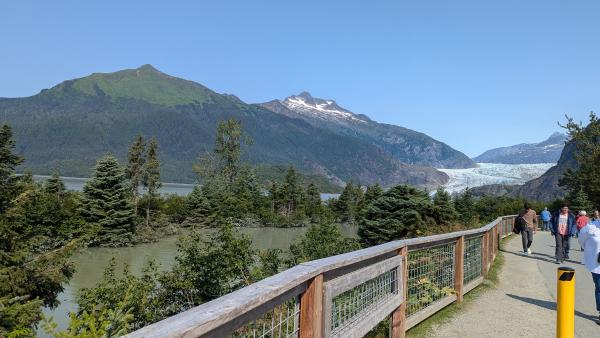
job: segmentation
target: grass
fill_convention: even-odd
[[[502,251],[506,240],[510,238],[509,236],[501,241],[500,248],[495,260],[490,269],[487,277],[482,284],[464,295],[463,302],[459,303],[456,303],[446,307],[409,330],[406,336],[413,338],[430,336],[433,328],[451,320],[459,313],[467,308],[472,300],[477,298],[486,291],[494,288],[499,282],[499,274],[505,261]]]

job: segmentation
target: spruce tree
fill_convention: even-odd
[[[147,191],[148,196],[146,208],[146,226],[149,226],[151,205],[158,195],[158,190],[162,185],[160,178],[160,161],[158,155],[158,144],[155,138],[153,138],[149,141],[147,155],[143,169],[143,178],[142,182]]]
[[[366,208],[364,215],[360,220],[358,234],[361,242],[368,246],[376,245],[388,242],[392,240],[420,236],[435,224],[432,213],[432,203],[427,192],[423,191],[411,186],[405,185],[400,185],[392,188],[385,192],[378,198],[370,203]]]
[[[281,188],[282,201],[286,216],[289,216],[293,214],[300,208],[302,199],[303,191],[301,183],[298,175],[294,167],[290,166],[288,169],[284,182]]]
[[[23,158],[13,152],[15,144],[12,136],[12,128],[8,125],[3,125],[0,129],[0,212],[4,212],[8,207],[12,198],[16,195],[16,185],[15,168],[23,162]]]
[[[44,185],[44,189],[46,193],[55,195],[59,197],[61,199],[64,194],[65,190],[65,186],[63,181],[59,175],[58,172],[54,171],[51,176],[51,177],[47,179]]]
[[[119,246],[130,244],[134,233],[133,211],[129,197],[129,188],[126,183],[124,174],[116,158],[111,155],[107,155],[97,162],[91,179],[84,184],[83,195],[81,206],[79,210],[80,214],[93,230],[95,234],[92,238],[92,245]]]
[[[454,201],[455,208],[459,215],[459,220],[465,225],[471,225],[475,222],[476,212],[476,204],[470,189],[466,188],[463,193],[456,197]]]
[[[592,202],[589,199],[586,193],[583,188],[579,188],[574,194],[570,194],[567,198],[570,202],[570,209],[574,211],[574,212],[578,212],[584,210],[589,213],[592,212],[594,207]]]
[[[214,221],[215,213],[210,203],[204,193],[202,188],[198,185],[195,185],[192,191],[188,196],[188,207],[190,211],[190,217],[189,221],[194,224],[203,225],[209,225]]]
[[[138,135],[129,149],[127,158],[128,162],[125,172],[126,177],[129,181],[129,190],[133,200],[134,213],[137,214],[139,199],[139,186],[141,185],[143,177],[143,170],[145,162],[144,152],[145,154],[145,143],[142,135]]]
[[[571,118],[567,118],[567,124],[563,127],[567,129],[572,144],[575,149],[574,157],[576,161],[576,165],[574,169],[568,169],[559,182],[559,185],[566,187],[570,196],[574,198],[578,193],[579,190],[583,190],[591,202],[595,205],[600,205],[600,119],[595,113],[590,112],[588,125],[584,127],[581,123],[577,123]]]
[[[54,307],[59,304],[57,297],[74,272],[72,264],[68,261],[76,246],[73,242],[63,246],[62,238],[57,238],[57,227],[70,222],[68,214],[58,202],[58,198],[45,193],[42,186],[34,183],[30,173],[17,178],[15,174],[15,167],[22,162],[22,158],[13,153],[14,143],[10,127],[5,125],[0,130],[0,337],[18,337],[35,336],[35,327],[41,316],[42,306]]]
[[[360,185],[356,185],[351,181],[349,181],[344,189],[341,194],[339,198],[335,203],[335,210],[342,222],[354,223],[358,214],[362,208],[364,204],[364,194]]]
[[[272,182],[268,192],[269,199],[271,203],[271,211],[273,214],[277,213],[281,205],[281,201],[280,190],[279,186],[276,182]]]
[[[307,186],[306,192],[305,211],[307,216],[311,218],[312,221],[317,221],[321,215],[323,206],[322,207],[322,202],[320,194],[318,189],[316,185],[312,183]]]
[[[454,206],[454,204],[450,196],[443,187],[437,188],[437,190],[433,198],[434,213],[436,220],[439,224],[449,225],[455,223],[459,216]]]
[[[367,186],[366,191],[364,196],[364,200],[365,204],[369,204],[372,201],[376,199],[384,193],[383,188],[378,184],[380,183],[375,183],[375,184],[371,186]]]

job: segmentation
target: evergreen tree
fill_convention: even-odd
[[[192,191],[188,196],[188,207],[190,211],[190,219],[191,223],[201,225],[210,225],[214,220],[210,218],[215,214],[211,207],[210,203],[204,194],[202,189],[199,185],[195,185]]]
[[[271,203],[271,211],[274,215],[278,211],[281,205],[281,201],[280,190],[279,186],[276,182],[272,182],[269,188],[268,193],[269,199]]]
[[[23,162],[23,158],[17,155],[13,152],[15,144],[12,138],[12,128],[8,125],[3,125],[0,129],[0,212],[4,211],[9,207],[10,201],[16,196],[16,183],[15,168]]]
[[[147,155],[143,169],[143,177],[142,182],[147,191],[148,196],[146,208],[146,226],[149,226],[151,205],[155,200],[158,194],[158,190],[162,185],[160,178],[160,161],[158,155],[158,144],[155,138],[153,138],[149,141]]]
[[[583,188],[579,188],[574,194],[570,194],[567,198],[568,201],[570,201],[570,209],[577,213],[578,212],[584,210],[590,213],[594,208],[593,204],[589,199],[586,193]]]
[[[129,188],[125,181],[125,176],[116,159],[111,155],[107,155],[97,162],[91,179],[84,184],[82,201],[79,212],[88,224],[95,230],[96,234],[92,239],[92,245],[116,246],[126,245],[132,242],[132,236],[134,232],[133,211],[129,198]]]
[[[73,274],[73,266],[68,260],[77,245],[73,241],[63,247],[65,240],[60,232],[60,226],[71,223],[68,212],[55,195],[47,194],[41,185],[34,183],[31,175],[27,174],[17,179],[14,171],[15,167],[22,162],[21,158],[13,153],[14,144],[10,127],[5,125],[0,130],[0,337],[22,337],[35,335],[34,329],[41,316],[41,306],[55,307],[58,303],[57,296],[63,290],[63,286]]]
[[[358,234],[361,242],[368,246],[376,245],[403,238],[409,238],[422,235],[431,226],[435,226],[435,221],[432,214],[432,203],[427,192],[423,191],[411,186],[405,185],[398,185],[385,192],[378,198],[370,203],[366,208],[363,218],[360,219]]]
[[[305,210],[306,214],[311,220],[316,221],[318,220],[322,213],[323,206],[320,194],[318,189],[316,185],[310,182],[306,190],[306,201],[304,202],[305,206]]]
[[[281,194],[283,205],[285,211],[285,215],[289,216],[295,213],[301,206],[303,191],[301,183],[298,175],[296,171],[292,165],[288,169],[284,182],[281,188]]]
[[[364,203],[364,194],[360,185],[354,185],[352,181],[349,181],[346,186],[342,192],[338,200],[334,203],[334,208],[337,214],[340,218],[342,222],[354,223],[359,212],[361,210]]]
[[[59,172],[54,171],[51,176],[51,177],[47,179],[44,185],[45,191],[45,192],[49,194],[53,194],[59,197],[61,199],[65,192],[65,186],[63,181],[60,177],[58,173]]]
[[[455,208],[459,215],[459,220],[465,225],[472,225],[476,220],[475,201],[469,188],[466,188],[463,193],[455,198],[454,202]]]
[[[129,180],[129,190],[133,200],[134,214],[137,215],[138,211],[139,197],[139,186],[141,185],[144,175],[144,171],[145,159],[144,155],[146,146],[142,135],[138,135],[131,146],[128,151],[128,164],[125,171],[126,178]]]
[[[375,183],[375,184],[371,186],[367,186],[364,198],[365,205],[376,199],[384,193],[383,188],[378,184],[380,183]]]
[[[452,224],[456,222],[459,216],[454,206],[451,196],[447,193],[443,187],[439,187],[434,195],[433,202],[434,212],[435,218],[438,224],[443,224],[448,225]]]
[[[575,123],[572,118],[567,118],[568,122],[564,127],[568,131],[571,141],[575,147],[575,152],[576,168],[567,170],[558,184],[568,189],[570,197],[574,198],[579,194],[579,190],[582,190],[593,205],[600,205],[600,119],[591,111],[588,125],[584,127],[579,123]]]

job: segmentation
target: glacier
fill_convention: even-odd
[[[549,169],[557,163],[516,164],[486,163],[477,163],[477,167],[465,169],[437,169],[449,175],[449,181],[443,187],[450,193],[455,193],[463,191],[467,187],[471,188],[491,184],[503,184],[520,185],[543,174]]]

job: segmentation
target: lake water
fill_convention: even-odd
[[[80,250],[72,257],[76,270],[74,275],[65,289],[58,297],[61,303],[55,310],[44,309],[44,314],[48,317],[52,316],[61,329],[66,328],[68,321],[68,313],[77,311],[76,298],[77,292],[83,288],[89,288],[94,286],[102,279],[103,271],[113,256],[116,260],[119,273],[124,265],[128,265],[133,274],[139,275],[145,263],[150,259],[156,260],[162,270],[172,266],[176,252],[176,245],[178,236],[170,236],[158,242],[138,245],[133,247],[115,248],[88,248]],[[279,248],[285,251],[294,240],[306,232],[308,228],[270,228],[240,228],[241,232],[248,235],[253,241],[254,247],[258,249]],[[356,237],[356,227],[341,226],[341,230],[344,235],[350,237]],[[38,337],[48,337],[45,333],[38,332]]]
[[[162,187],[158,190],[162,194],[173,194],[183,196],[188,195],[192,191],[194,186],[193,184],[173,183],[162,183]],[[82,191],[84,185],[88,178],[68,177],[61,177],[65,185],[65,189],[76,191]],[[327,200],[331,198],[335,198],[339,196],[339,194],[326,193],[322,193],[321,196],[322,200]],[[44,181],[49,178],[49,176],[39,175],[34,175],[34,180],[39,181]]]

